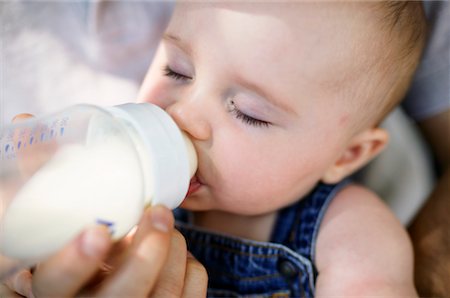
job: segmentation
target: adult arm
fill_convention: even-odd
[[[450,55],[450,3],[446,1],[424,1],[425,9],[430,26],[429,37],[426,48],[409,93],[404,103],[406,111],[417,121],[431,149],[439,168],[439,177],[431,194],[409,229],[413,242],[415,254],[415,282],[421,296],[446,297],[450,296],[450,238],[450,234],[448,230],[450,223],[448,216],[450,212],[450,144]]]
[[[448,282],[450,279],[450,220],[449,216],[450,212],[450,109],[439,114],[422,121],[419,123],[420,127],[430,146],[439,165],[441,174],[433,190],[426,203],[414,220],[409,229],[413,242],[415,255],[415,282],[418,290],[421,296],[446,297],[450,297],[450,285]]]

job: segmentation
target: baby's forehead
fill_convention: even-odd
[[[323,96],[334,97],[350,86],[358,84],[358,80],[367,79],[380,74],[374,71],[384,60],[380,59],[387,44],[386,31],[380,28],[380,15],[374,5],[365,3],[318,2],[262,3],[232,3],[182,4],[187,6],[186,14],[182,12],[176,15],[175,27],[198,51],[199,56],[208,55],[216,65],[226,64],[225,69],[234,69],[240,76],[267,82],[276,94],[288,94],[299,94],[298,90],[316,92],[321,91]],[[207,46],[201,44],[200,40],[209,42]]]
[[[280,11],[280,16],[284,16],[287,25],[291,33],[290,42],[286,47],[284,59],[291,60],[291,67],[295,67],[298,75],[297,82],[292,83],[298,88],[302,86],[301,81],[307,82],[310,93],[310,98],[322,98],[327,101],[338,101],[344,105],[353,106],[364,106],[369,100],[373,105],[384,97],[389,84],[383,77],[391,77],[387,72],[392,67],[400,63],[392,58],[391,52],[397,52],[398,43],[390,42],[392,37],[389,30],[383,25],[383,10],[372,3],[347,3],[335,2],[333,3],[301,3],[290,8],[291,10]],[[363,114],[365,110],[349,108],[348,110]]]
[[[290,56],[293,64],[305,71],[307,76],[316,80],[322,80],[322,84],[333,86],[340,88],[350,81],[357,79],[362,72],[367,76],[371,74],[370,70],[375,64],[379,63],[384,49],[386,49],[387,35],[377,24],[378,18],[371,13],[370,6],[365,4],[339,3],[301,3],[288,10],[281,11],[279,16],[284,15],[286,23],[291,33],[289,39],[286,43],[286,55]]]

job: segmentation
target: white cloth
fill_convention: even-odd
[[[0,1],[0,126],[9,123],[15,114],[27,112],[38,115],[54,111],[76,103],[93,103],[101,105],[111,105],[125,102],[134,101],[140,84],[149,66],[161,36],[170,18],[174,6],[174,2],[104,1],[47,1]]]

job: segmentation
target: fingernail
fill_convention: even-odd
[[[27,294],[27,296],[25,297],[32,298],[36,298],[36,296],[34,295],[31,283],[30,284]]]
[[[14,123],[19,122],[25,120],[29,118],[32,118],[33,116],[32,114],[24,113],[23,114],[19,114],[13,117],[12,119],[12,123]]]
[[[158,206],[152,207],[151,214],[151,222],[153,227],[158,230],[162,232],[167,232],[170,230],[172,223],[172,216],[170,210],[163,206]]]
[[[84,254],[90,257],[99,257],[103,255],[108,247],[110,242],[108,234],[107,228],[103,226],[97,226],[90,228],[83,233],[81,241],[81,248]]]

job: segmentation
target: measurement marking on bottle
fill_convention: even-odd
[[[0,131],[0,160],[16,159],[16,153],[21,150],[25,150],[27,147],[36,145],[40,143],[45,143],[64,136],[66,132],[65,127],[67,124],[69,119],[68,117],[56,120],[51,123],[45,124],[32,129],[24,128],[19,131],[14,129],[10,130],[4,130]]]

